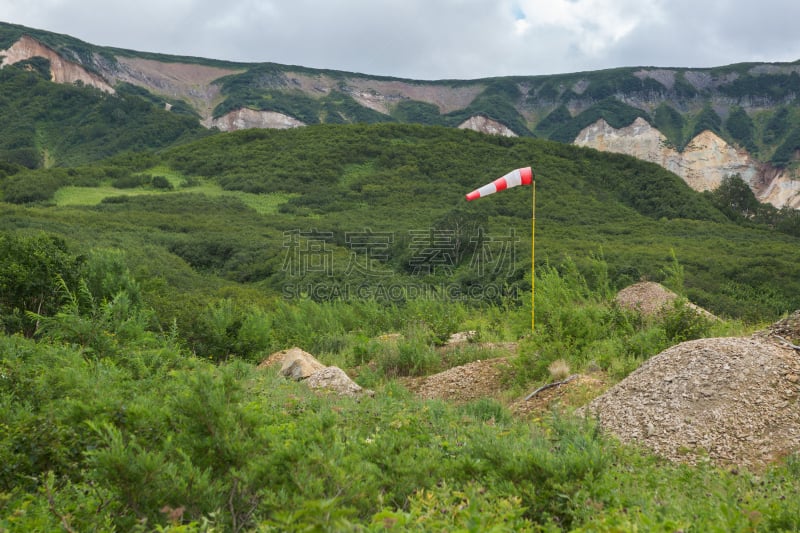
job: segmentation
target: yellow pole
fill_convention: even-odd
[[[531,299],[532,315],[531,319],[532,329],[532,333],[534,332],[535,322],[535,299],[534,295],[535,283],[535,205],[536,199],[535,180],[531,182],[532,188],[532,225],[531,248],[532,248],[531,255],[532,260],[531,273]]]

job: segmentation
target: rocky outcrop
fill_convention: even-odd
[[[467,129],[493,135],[498,135],[508,137],[516,137],[517,135],[510,129],[501,123],[481,115],[477,115],[469,118],[457,126],[460,129]]]
[[[279,373],[284,377],[296,381],[303,381],[309,388],[318,390],[332,392],[342,396],[356,397],[365,396],[374,396],[374,391],[363,388],[352,380],[343,370],[334,366],[326,366],[320,362],[312,355],[297,347],[276,352],[259,364],[257,368],[268,369],[280,365]]]
[[[327,93],[334,90],[342,91],[354,98],[359,104],[385,114],[390,114],[394,106],[401,102],[409,100],[433,104],[444,114],[466,108],[485,87],[482,83],[452,85],[419,83],[409,80],[395,80],[373,79],[357,76],[347,77],[342,79],[325,76],[313,76],[291,73],[287,73],[293,83],[305,88],[312,82],[315,92]]]
[[[715,190],[724,178],[737,174],[750,185],[759,200],[780,207],[787,205],[800,208],[800,181],[796,181],[785,172],[773,169],[751,158],[746,150],[736,148],[709,130],[699,133],[681,152],[670,146],[665,136],[642,118],[637,118],[631,125],[618,129],[611,126],[603,119],[583,129],[575,139],[574,144],[612,152],[626,154],[657,164],[678,175],[691,187],[698,191]]]
[[[285,351],[279,352],[281,365],[280,374],[287,378],[299,381],[307,378],[316,372],[326,367],[310,354],[296,347]]]
[[[796,209],[800,209],[800,180],[791,178],[786,172],[781,172],[776,178],[772,179],[764,189],[757,195],[762,202],[767,202],[779,207],[782,206],[788,206]]]
[[[253,128],[288,129],[304,126],[304,123],[287,115],[272,111],[259,111],[246,108],[242,108],[230,112],[220,117],[211,119],[204,120],[203,125],[210,128],[217,128],[222,131],[232,131]]]
[[[229,69],[191,63],[165,62],[134,57],[118,56],[111,60],[95,55],[92,59],[92,73],[80,64],[64,58],[60,54],[31,37],[23,36],[9,48],[0,52],[3,57],[0,68],[35,57],[42,57],[48,60],[51,66],[51,80],[57,83],[80,83],[114,94],[113,86],[119,83],[128,83],[145,88],[153,93],[169,99],[187,101],[205,120],[210,121],[213,108],[220,100],[220,88],[214,81],[224,76],[242,72],[242,69]],[[245,118],[241,118],[240,123],[247,123]],[[260,127],[256,125],[247,127]]]
[[[101,90],[113,94],[115,90],[101,77],[88,71],[80,64],[65,59],[52,49],[27,36],[23,36],[8,49],[0,51],[0,56],[3,56],[0,68],[36,57],[42,57],[50,61],[51,80],[57,83],[81,83]]]
[[[637,312],[648,317],[656,316],[669,311],[673,306],[678,295],[660,284],[655,282],[644,281],[633,284],[619,291],[614,301],[621,308]],[[714,314],[688,301],[684,304],[701,317],[710,320],[719,320]]]
[[[694,464],[710,461],[720,466],[738,465],[759,468],[800,450],[800,411],[797,407],[800,394],[800,354],[767,338],[753,336],[748,338],[716,338],[688,341],[672,347],[651,358],[626,378],[577,412],[597,419],[603,429],[616,435],[620,440],[649,448],[657,454],[674,461]]]

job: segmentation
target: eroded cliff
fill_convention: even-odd
[[[707,130],[700,133],[681,152],[670,146],[665,136],[642,118],[637,118],[630,126],[615,129],[602,119],[582,130],[575,140],[575,144],[600,150],[630,155],[659,165],[679,175],[689,186],[698,191],[713,190],[719,186],[723,178],[737,174],[748,183],[760,201],[770,203],[778,207],[785,205],[800,209],[800,183],[792,173],[754,160],[745,150],[734,147],[712,132]]]

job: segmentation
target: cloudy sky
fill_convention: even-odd
[[[789,0],[299,0],[0,0],[0,17],[3,21],[70,35],[90,43],[146,51],[249,62],[271,62],[417,79],[468,79],[494,76],[551,74],[629,66],[708,67],[747,61],[800,61],[800,2]]]

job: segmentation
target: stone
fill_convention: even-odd
[[[312,373],[306,380],[306,384],[313,389],[321,389],[333,391],[340,395],[354,397],[365,395],[370,396],[374,396],[374,392],[368,389],[364,389],[356,383],[341,369],[335,366],[330,366]]]
[[[297,347],[292,348],[284,351],[281,361],[280,375],[297,381],[302,380],[307,378],[316,372],[326,367],[310,354]]]

